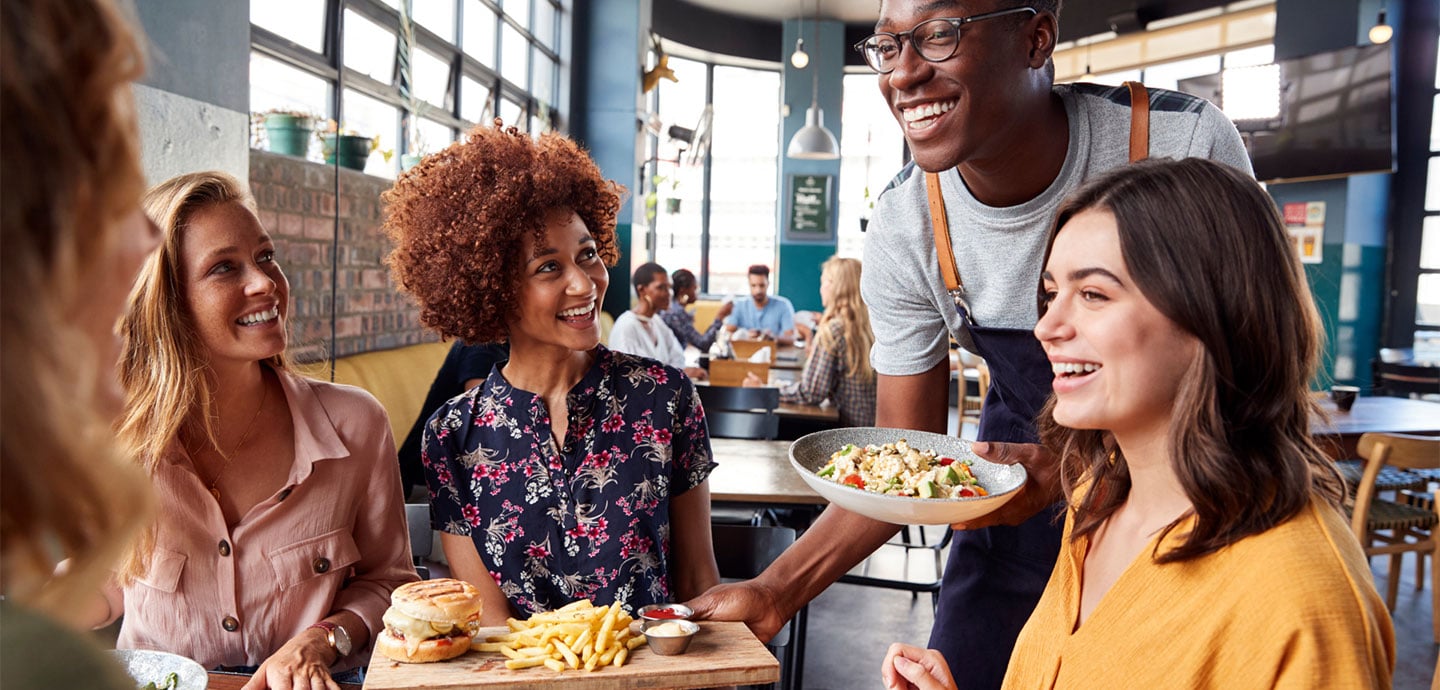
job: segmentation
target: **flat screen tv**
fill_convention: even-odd
[[[1351,47],[1277,62],[1273,65],[1229,70],[1225,73],[1181,80],[1178,89],[1215,101],[1234,120],[1244,139],[1259,181],[1299,180],[1394,170],[1391,94],[1391,49],[1389,44]]]

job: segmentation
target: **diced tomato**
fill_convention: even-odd
[[[852,473],[848,475],[841,480],[841,483],[853,486],[864,491],[865,487],[863,479],[857,474]]]
[[[937,463],[942,466],[947,466],[952,464],[956,461],[952,458],[946,457],[941,457],[937,458]]]
[[[960,497],[973,497],[979,495],[974,490],[967,486],[961,486],[957,491],[956,495]]]

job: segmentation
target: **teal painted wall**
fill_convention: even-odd
[[[777,237],[779,261],[775,291],[789,299],[798,310],[822,311],[819,294],[820,264],[835,254],[836,246],[840,161],[801,160],[786,157],[785,152],[794,133],[805,126],[806,112],[815,93],[812,80],[818,77],[818,102],[824,114],[823,125],[839,140],[841,136],[841,113],[844,43],[844,26],[836,21],[815,22],[807,19],[784,22],[782,44],[785,57],[783,78],[783,101],[790,108],[782,123],[779,145],[780,154],[780,173],[777,178]],[[787,205],[789,177],[802,174],[833,175],[834,179],[829,215],[828,239],[820,241],[792,242],[785,240],[789,209]],[[796,70],[787,59],[802,33],[811,62],[804,70]]]

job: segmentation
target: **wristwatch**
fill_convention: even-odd
[[[332,622],[323,620],[308,626],[312,628],[320,628],[326,632],[327,642],[338,653],[338,658],[342,659],[350,655],[353,650],[351,639],[344,628]]]

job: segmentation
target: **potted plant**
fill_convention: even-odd
[[[365,169],[369,156],[379,148],[380,136],[368,137],[358,134],[353,130],[340,127],[334,120],[330,120],[323,131],[318,133],[322,146],[322,151],[326,163],[361,171]],[[384,159],[388,162],[393,154],[392,150],[381,151]]]
[[[874,206],[874,201],[871,199],[868,184],[864,189],[862,203],[862,211],[859,220],[862,233],[868,229],[868,225]]]
[[[680,213],[681,207],[681,200],[678,196],[678,188],[680,181],[678,176],[671,177],[661,176],[657,181],[657,187],[662,182],[668,182],[668,195],[665,200],[666,206],[666,212],[670,214],[676,214]]]
[[[252,114],[252,125],[257,134],[263,125],[266,147],[270,152],[301,157],[306,157],[310,138],[317,118],[313,114],[296,110],[273,109]]]

